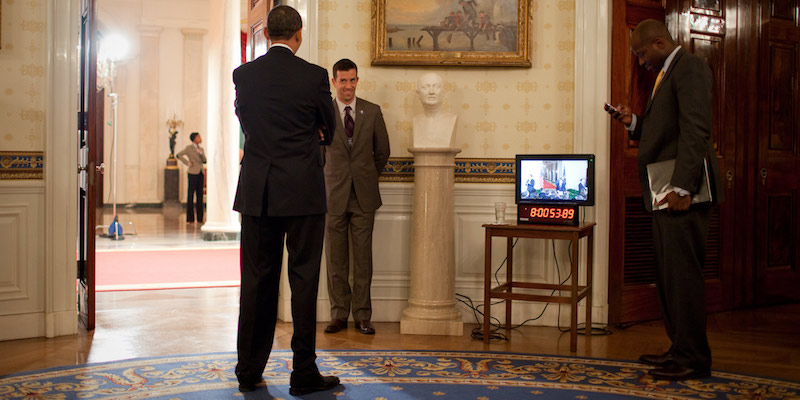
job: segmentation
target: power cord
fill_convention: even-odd
[[[505,334],[497,332],[502,329],[517,329],[525,325],[542,317],[551,302],[546,302],[540,314],[533,318],[530,318],[516,325],[509,327],[504,326],[498,318],[494,317],[490,318],[489,340],[509,340]],[[471,298],[456,292],[457,300],[472,310],[478,326],[472,330],[470,338],[483,341],[485,333],[483,330],[483,321],[484,313],[479,309],[485,305],[483,304],[475,306]],[[555,240],[551,240],[551,244],[559,282],[563,286],[571,277],[571,273],[562,281],[560,275],[560,268],[555,249]],[[602,327],[591,327],[590,331],[590,335],[609,335],[614,333]],[[498,274],[507,261],[508,257],[506,256],[494,273],[495,280],[498,286],[499,282]],[[560,332],[569,332],[569,329],[563,330],[560,325],[561,304],[558,304],[557,327]],[[578,334],[585,335],[585,322],[582,329],[578,323]],[[492,306],[502,304],[508,300],[501,300],[490,304]],[[571,250],[572,242],[570,241],[568,252],[571,266]],[[550,294],[551,297],[557,290],[561,295],[561,290],[557,289],[553,289]],[[512,252],[519,239],[519,237],[512,245]]]

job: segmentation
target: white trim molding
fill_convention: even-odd
[[[595,171],[596,205],[587,209],[587,220],[594,220],[597,224],[594,234],[594,268],[592,302],[594,308],[591,320],[607,324],[608,293],[609,203],[610,171],[610,124],[608,116],[602,109],[602,105],[610,99],[611,27],[611,0],[584,1],[578,0],[574,3],[576,8],[575,79],[575,108],[574,112],[575,140],[574,152],[595,154],[596,158]]]
[[[48,100],[45,139],[45,197],[43,238],[45,259],[45,327],[44,336],[52,337],[77,333],[77,305],[76,282],[77,270],[76,253],[77,247],[78,181],[77,170],[78,138],[77,131],[79,48],[81,22],[79,0],[48,0],[47,4],[48,12],[48,50],[46,96]]]

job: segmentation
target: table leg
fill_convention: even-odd
[[[571,239],[572,246],[571,275],[571,305],[570,328],[570,352],[576,352],[577,348],[577,306],[579,293],[578,292],[578,258],[579,236],[576,232]]]
[[[587,245],[586,290],[587,290],[586,297],[586,329],[587,341],[591,334],[592,298],[593,288],[592,284],[593,270],[593,228],[587,236]]]
[[[508,236],[507,241],[507,264],[506,262],[507,270],[507,276],[506,281],[509,285],[509,294],[513,289],[513,245],[512,238]],[[506,330],[510,333],[511,325],[512,299],[505,299],[505,306],[506,319],[505,317]]]
[[[492,238],[490,230],[487,227],[485,237],[485,257],[484,261],[485,265],[484,282],[484,310],[483,333],[483,340],[485,344],[489,343],[490,332],[489,328],[490,324],[491,302],[490,292],[492,283],[491,278],[491,244]]]

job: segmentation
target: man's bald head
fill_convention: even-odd
[[[653,19],[648,19],[639,23],[633,31],[631,35],[631,42],[637,41],[639,45],[649,43],[659,38],[674,46],[675,43],[670,33],[664,23]]]
[[[631,34],[630,42],[631,50],[637,57],[639,61],[639,65],[651,71],[656,71],[662,68],[667,57],[674,51],[677,46],[666,26],[662,22],[651,19],[642,21],[638,24]]]

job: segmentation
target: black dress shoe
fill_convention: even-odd
[[[358,329],[360,333],[364,334],[369,335],[375,334],[375,330],[373,325],[372,325],[370,321],[366,320],[357,321],[355,326],[357,330]]]
[[[342,330],[347,328],[347,321],[345,320],[337,319],[333,319],[330,324],[326,327],[324,332],[327,333],[336,333]]]
[[[641,355],[638,360],[642,363],[654,366],[662,367],[667,365],[673,361],[672,357],[669,352],[659,355]]]
[[[290,387],[290,394],[294,396],[302,395],[331,389],[339,385],[340,381],[338,377],[334,376],[323,376],[319,375],[318,380],[315,382],[310,383],[306,382],[296,384],[292,383]]]
[[[240,392],[251,392],[255,390],[260,387],[266,387],[267,385],[264,379],[262,378],[259,382],[250,384],[251,383],[239,383],[239,384],[238,388]]]
[[[672,362],[665,366],[647,371],[653,378],[674,381],[679,381],[693,379],[699,379],[709,377],[711,374],[709,369],[695,369],[679,365],[679,364]]]

